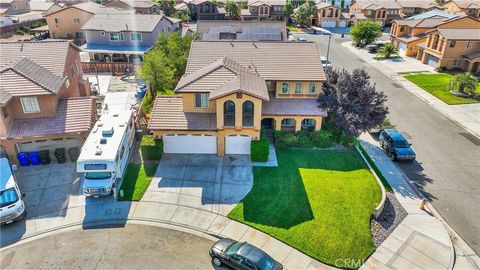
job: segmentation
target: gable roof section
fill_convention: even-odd
[[[145,0],[119,0],[119,2],[122,2],[132,7],[137,8],[149,8],[155,6],[157,6],[157,4],[151,1]]]
[[[480,2],[479,2],[476,0],[453,0],[443,3],[445,4],[449,2],[453,2],[460,7],[463,8],[468,9],[466,8],[471,8],[475,9],[480,8]]]
[[[480,30],[478,29],[449,29],[439,28],[426,32],[428,33],[439,32],[442,36],[448,40],[480,40]]]
[[[268,92],[265,80],[257,76],[252,74],[244,73],[236,76],[228,82],[220,86],[210,93],[209,99],[213,100],[235,93],[244,93],[261,99],[267,101],[269,100]]]
[[[64,8],[60,9],[45,15],[46,17],[69,9],[75,9],[93,14],[103,14],[116,13],[125,15],[130,14],[134,14],[135,10],[121,10],[116,8],[108,7],[92,2],[88,1],[90,2],[85,2],[69,6],[65,6]]]
[[[147,32],[152,32],[160,22],[163,19],[167,17],[162,14],[133,14],[129,15],[129,20],[125,21],[125,16],[122,14],[112,13],[95,14],[82,28],[82,30],[111,31],[110,32],[130,31]]]
[[[192,44],[184,77],[203,68],[212,62],[212,60],[218,60],[225,57],[246,68],[250,67],[255,69],[255,73],[265,80],[280,81],[284,80],[289,81],[324,81],[326,80],[322,65],[319,60],[320,56],[315,43],[309,42],[300,43],[296,42],[262,42],[240,41],[194,41]]]

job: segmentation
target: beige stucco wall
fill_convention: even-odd
[[[220,98],[216,100],[217,129],[221,130],[225,128],[224,125],[224,103],[229,100],[234,102],[235,106],[235,130],[241,130],[245,128],[242,126],[243,106],[244,102],[248,100],[249,101],[253,102],[254,106],[254,124],[253,128],[259,130],[261,125],[262,105],[262,100],[255,97],[250,96],[246,94],[242,94],[240,99],[236,94],[232,94],[227,96]]]
[[[47,24],[49,29],[50,34],[50,38],[71,39],[75,39],[75,32],[82,32],[81,28],[94,14],[72,7],[68,7],[61,10],[52,14],[46,15]],[[74,24],[73,19],[80,19],[80,24]],[[61,19],[59,24],[55,23],[55,18]]]
[[[275,86],[276,90],[276,94],[275,94],[277,98],[314,98],[318,96],[321,92],[322,87],[322,83],[320,82],[314,82],[316,86],[316,90],[315,93],[309,93],[308,91],[310,82],[304,82],[300,81],[300,82],[284,81],[277,81]],[[282,91],[282,83],[287,82],[289,85],[289,93],[287,94],[283,94]],[[302,94],[296,94],[295,92],[295,88],[297,83],[301,83],[302,85]]]
[[[214,101],[209,101],[209,105],[208,108],[199,108],[195,107],[195,93],[181,93],[179,94],[183,97],[183,101],[184,111],[187,112],[208,113],[215,113],[216,111],[216,102]]]

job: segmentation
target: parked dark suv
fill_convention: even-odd
[[[405,139],[401,133],[394,129],[386,129],[381,131],[379,138],[381,146],[391,158],[392,160],[397,161],[395,160],[402,161],[411,161],[415,160],[416,156],[415,152],[410,148],[411,144]]]
[[[249,270],[279,270],[283,269],[283,266],[261,250],[256,247],[245,242],[240,242],[227,238],[223,238],[215,243],[210,252],[213,264],[217,266],[225,265],[234,269]]]

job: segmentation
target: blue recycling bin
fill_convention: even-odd
[[[21,152],[17,154],[17,158],[21,166],[28,166],[30,165],[30,161],[28,153],[24,152]]]
[[[30,160],[32,165],[37,166],[35,165],[40,165],[41,163],[39,156],[39,152],[35,151],[36,152],[30,152],[29,155]]]

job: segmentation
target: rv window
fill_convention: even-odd
[[[133,126],[133,122],[131,119],[129,123],[129,128],[131,129]]]
[[[111,176],[111,172],[90,172],[85,174],[85,178],[90,179],[96,180],[97,179],[109,179]]]
[[[123,145],[120,153],[120,159],[122,159],[125,151],[125,147]]]
[[[0,207],[5,207],[14,203],[18,201],[18,196],[16,190],[13,188],[9,188],[0,192]]]
[[[107,169],[107,164],[85,164],[84,167],[85,170],[103,170]]]

